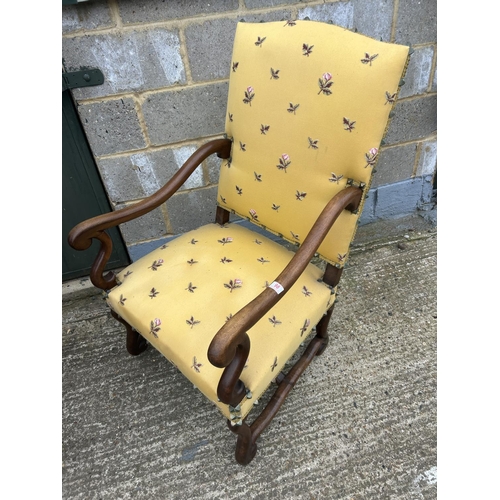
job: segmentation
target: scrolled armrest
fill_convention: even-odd
[[[76,225],[70,232],[68,236],[68,242],[73,249],[80,250],[85,250],[90,247],[94,238],[101,242],[100,250],[92,268],[90,276],[92,283],[99,288],[106,289],[113,287],[117,283],[112,272],[103,278],[102,273],[111,253],[112,246],[111,241],[105,230],[118,225],[132,220],[152,211],[171,197],[184,183],[199,165],[210,155],[216,153],[221,158],[228,158],[231,150],[231,141],[227,139],[216,139],[205,144],[196,150],[166,184],[154,194],[135,204],[119,210],[91,218]]]
[[[221,368],[228,366],[231,362],[238,345],[241,341],[242,335],[258,322],[287,292],[300,276],[305,269],[336,220],[344,209],[352,211],[356,210],[361,200],[362,190],[356,187],[348,187],[332,198],[325,207],[317,219],[301,246],[286,267],[275,280],[283,286],[284,290],[279,295],[272,288],[267,288],[239,311],[217,332],[208,349],[208,358],[213,365]]]

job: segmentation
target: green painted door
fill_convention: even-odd
[[[100,245],[98,241],[94,241],[91,247],[85,251],[77,251],[71,248],[67,242],[67,236],[72,227],[82,221],[94,216],[112,211],[99,174],[69,90],[64,90],[62,94],[62,231],[62,253],[63,281],[88,276],[93,262]],[[113,242],[113,251],[106,269],[115,269],[128,265],[130,261],[124,242],[118,229],[114,228],[108,232]]]

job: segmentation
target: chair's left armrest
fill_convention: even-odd
[[[92,282],[96,287],[106,290],[116,285],[116,280],[113,272],[105,276],[102,275],[105,266],[111,254],[112,248],[111,240],[105,230],[139,217],[155,209],[171,197],[182,185],[200,164],[210,155],[216,153],[221,158],[228,158],[231,150],[231,141],[227,139],[218,139],[208,142],[197,149],[167,183],[154,194],[135,204],[116,211],[94,217],[80,223],[71,230],[68,237],[69,245],[77,250],[85,250],[89,248],[94,238],[101,242],[101,246],[91,271],[90,276]]]
[[[351,211],[356,210],[361,200],[362,190],[357,187],[347,187],[331,199],[319,216],[302,244],[289,263],[275,280],[283,287],[283,291],[279,294],[274,290],[268,287],[255,298],[235,314],[217,333],[210,344],[208,352],[208,358],[213,365],[222,368],[227,367],[232,361],[240,345],[247,343],[246,332],[260,320],[288,291],[304,271],[334,223],[344,209]]]

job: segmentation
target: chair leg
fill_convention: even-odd
[[[147,347],[147,341],[122,318],[111,309],[111,314],[114,318],[125,326],[127,331],[126,346],[127,350],[130,355],[136,356],[142,353]]]
[[[250,463],[255,456],[257,449],[256,441],[260,435],[268,426],[275,416],[293,387],[312,360],[323,346],[325,341],[323,338],[316,336],[311,341],[299,360],[293,366],[286,376],[280,378],[278,387],[268,404],[251,425],[249,425],[244,422],[240,425],[232,426],[228,420],[228,425],[232,432],[238,435],[235,455],[236,461],[242,465],[246,465]]]
[[[235,453],[235,457],[237,462],[242,465],[247,465],[252,461],[256,454],[257,446],[255,442],[258,436],[253,436],[251,426],[245,423],[238,425],[231,425],[231,423],[228,419],[227,423],[230,430],[238,436]]]
[[[316,354],[318,356],[322,354],[328,345],[329,339],[327,329],[335,304],[335,302],[322,318],[316,326],[316,338],[319,338],[323,340],[323,344]],[[328,263],[326,267],[323,279],[324,282],[332,287],[336,287],[340,281],[343,270],[343,268],[337,268]]]
[[[320,356],[326,348],[329,342],[329,338],[327,328],[334,309],[334,304],[321,319],[318,323],[316,327],[316,338],[322,339],[323,343],[316,354],[316,356]]]

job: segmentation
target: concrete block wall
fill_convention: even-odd
[[[385,141],[361,222],[365,224],[379,219],[397,217],[432,207],[433,180],[437,170],[437,57],[436,0],[357,0],[335,1],[301,0],[91,0],[62,8],[62,51],[64,67],[68,72],[87,67],[100,68],[106,78],[103,85],[73,90],[79,113],[112,207],[119,208],[137,202],[157,190],[183,163],[198,146],[223,134],[232,46],[236,23],[242,19],[248,22],[305,19],[327,21],[381,40],[412,45],[414,51]],[[214,220],[219,160],[214,157],[207,160],[169,201],[150,215],[123,225],[121,229],[131,257],[135,259],[170,236]]]

